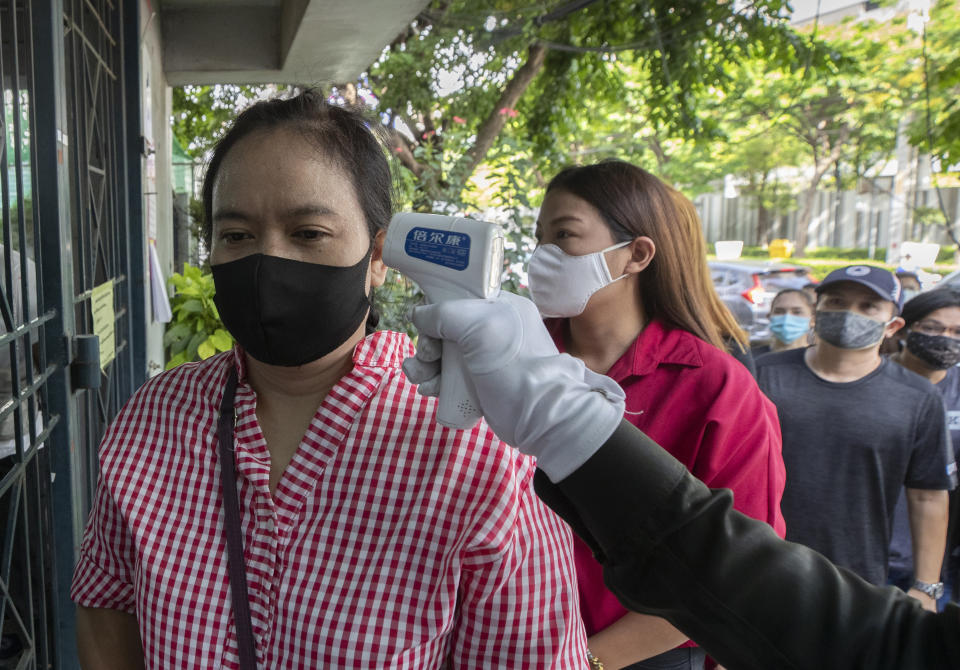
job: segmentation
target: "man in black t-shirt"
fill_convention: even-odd
[[[914,551],[918,567],[914,587],[908,592],[928,609],[934,609],[947,525],[949,477],[946,421],[941,398],[930,382],[879,356],[880,343],[902,327],[900,287],[892,272],[869,266],[852,266],[832,272],[817,288],[816,342],[812,347],[762,356],[757,362],[759,385],[777,407],[783,436],[783,452],[787,481],[781,507],[787,526],[786,539],[805,544],[875,584],[885,584],[892,515],[901,486],[905,486],[913,523]]]

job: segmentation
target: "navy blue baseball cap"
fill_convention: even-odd
[[[879,267],[867,265],[853,265],[832,271],[824,280],[817,285],[816,290],[818,295],[831,285],[841,282],[854,282],[862,285],[870,289],[885,300],[892,301],[899,312],[902,307],[902,294],[900,282],[892,272]]]

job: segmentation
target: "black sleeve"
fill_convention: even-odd
[[[756,379],[757,373],[753,352],[749,349],[744,350],[740,347],[739,343],[734,340],[729,340],[728,345],[729,353],[736,359],[749,371],[752,376]]]
[[[856,668],[886,669],[960,667],[960,607],[951,604],[941,615],[922,610],[916,602],[892,588],[876,588],[805,547],[780,540],[768,525],[733,511],[730,490],[711,491],[687,472],[686,468],[626,421],[605,444],[584,466],[556,485],[538,472],[537,493],[581,534],[603,560],[606,584],[628,609],[666,618],[726,667],[747,669]]]
[[[955,487],[954,476],[949,467],[953,460],[953,449],[951,444],[943,400],[939,393],[933,393],[926,396],[917,420],[913,451],[908,468],[904,485],[909,488],[919,489],[948,490]]]

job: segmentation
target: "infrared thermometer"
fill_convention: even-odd
[[[460,217],[414,213],[399,213],[391,220],[383,247],[383,262],[419,284],[428,303],[467,298],[494,298],[499,294],[503,267],[504,237],[498,225]],[[442,365],[437,420],[440,424],[457,429],[468,429],[475,425],[482,416],[476,395],[466,376],[461,352],[455,344],[443,342]]]

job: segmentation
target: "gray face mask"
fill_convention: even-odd
[[[862,349],[877,345],[882,339],[887,323],[875,320],[851,311],[816,311],[815,331],[818,336],[828,343],[842,349]]]

